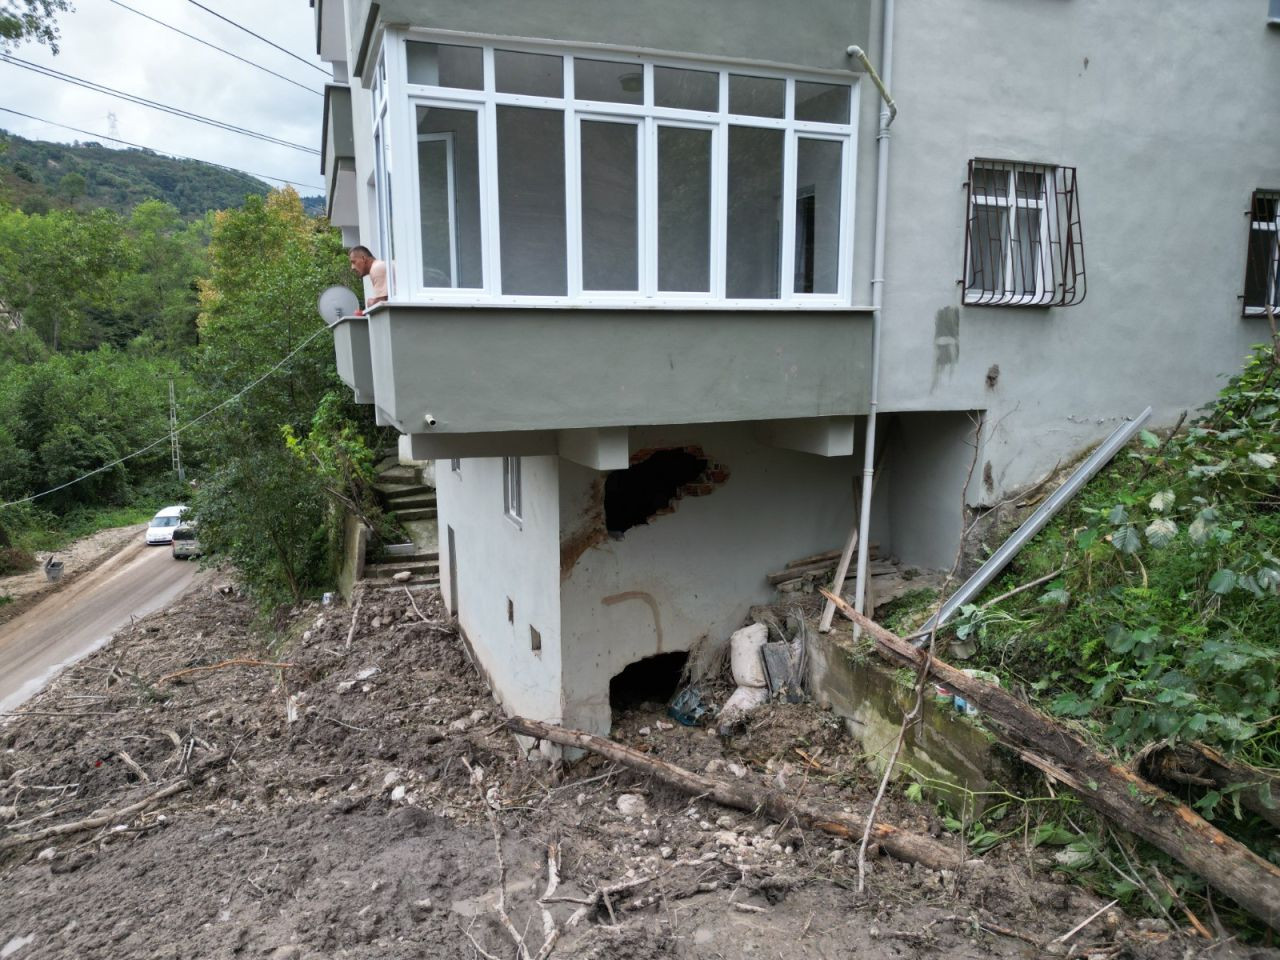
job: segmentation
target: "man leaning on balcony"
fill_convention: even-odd
[[[362,278],[370,278],[370,293],[366,301],[365,310],[387,300],[387,267],[385,262],[375,258],[367,247],[360,245],[351,248],[349,252],[349,262],[353,271]],[[356,316],[363,315],[363,311],[357,311]]]

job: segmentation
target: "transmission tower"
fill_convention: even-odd
[[[108,112],[106,118],[108,123],[109,135],[112,137],[118,137],[119,134],[118,121],[117,115],[113,112]]]
[[[178,425],[174,379],[169,377],[169,417],[171,436],[171,455],[172,467],[181,483],[185,479],[185,475],[181,460],[180,441],[178,431]]]

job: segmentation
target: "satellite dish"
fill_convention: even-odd
[[[318,300],[317,306],[322,319],[327,325],[332,326],[344,317],[353,315],[359,310],[359,302],[355,294],[347,287],[339,285],[333,285],[323,291]]]

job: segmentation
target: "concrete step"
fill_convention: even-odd
[[[407,522],[434,519],[437,519],[437,509],[434,507],[425,508],[401,511],[395,511],[398,519],[402,522]]]
[[[437,504],[435,493],[429,493],[400,497],[386,497],[386,505],[388,510],[398,513],[402,511],[423,508],[434,508]]]
[[[382,592],[401,591],[407,588],[415,594],[438,591],[440,584],[438,578],[416,578],[406,583],[400,583],[387,579],[366,579],[359,582],[368,591]]]
[[[438,579],[439,575],[439,564],[438,559],[429,561],[392,561],[365,565],[365,578],[374,579],[383,579],[392,577],[397,573],[408,571],[416,577],[430,577]]]
[[[394,558],[395,562],[434,561],[439,559],[438,551],[433,549],[426,549],[413,542],[385,545],[381,548],[384,556]]]

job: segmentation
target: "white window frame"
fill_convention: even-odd
[[[419,152],[423,143],[443,143],[445,148],[446,188],[445,192],[448,226],[448,239],[450,263],[450,288],[457,288],[458,269],[457,264],[456,195],[454,165],[454,133],[450,131],[432,133],[418,133]]]
[[[462,460],[459,458],[452,458],[450,461],[450,468],[452,473],[460,479],[462,476]]]
[[[508,40],[500,37],[388,28],[383,37],[380,63],[385,63],[391,122],[412,135],[390,138],[400,171],[416,171],[416,111],[419,106],[478,110],[482,288],[426,287],[422,274],[418,176],[401,176],[393,179],[397,207],[416,213],[392,223],[393,245],[402,260],[400,302],[482,305],[747,308],[754,309],[832,309],[852,306],[857,149],[861,81],[856,74],[838,71],[788,70],[747,62],[688,60],[550,43]],[[496,116],[498,105],[553,109],[564,116],[567,292],[563,297],[513,295],[501,293]],[[582,234],[579,130],[582,120],[632,122],[638,126],[638,291],[583,291],[582,286]],[[777,299],[726,298],[728,132],[731,126],[771,127],[785,132],[781,212],[780,293]],[[657,290],[657,129],[663,125],[711,130],[710,289],[706,294]],[[842,143],[837,288],[834,294],[807,294],[794,291],[794,262],[797,140],[804,136]],[[405,66],[407,40],[482,48],[484,90],[408,84]],[[563,97],[556,98],[496,92],[494,50],[560,55],[564,69]],[[636,63],[644,78],[643,103],[629,104],[577,100],[574,96],[574,57]],[[719,74],[719,109],[714,112],[658,107],[653,103],[655,65]],[[785,116],[777,119],[728,113],[730,74],[781,79],[786,83]],[[847,125],[795,120],[796,81],[848,85],[851,116]]]
[[[522,498],[522,473],[520,457],[503,457],[504,515],[518,527],[522,529],[523,523]]]
[[[1274,311],[1280,311],[1280,266],[1276,263],[1280,253],[1280,192],[1266,191],[1257,191],[1268,199],[1274,197],[1275,215],[1271,220],[1255,220],[1253,210],[1249,210],[1250,230],[1246,251],[1247,257],[1250,252],[1255,234],[1262,233],[1271,235],[1267,260],[1267,273],[1262,304],[1244,304],[1244,316],[1266,316],[1268,305]]]
[[[1001,254],[1001,286],[995,291],[974,287],[972,251],[965,267],[964,303],[981,305],[995,296],[1000,297],[1003,305],[1028,305],[1045,302],[1045,268],[1050,249],[1051,217],[1057,216],[1054,205],[1048,202],[1048,187],[1058,175],[1058,168],[1047,165],[1024,165],[1020,168],[1011,167],[1007,169],[1001,164],[975,162],[974,169],[1005,173],[1007,179],[1005,195],[980,193],[971,183],[968,217],[972,223],[977,206],[993,210],[1004,209],[1008,222],[1007,236]],[[1039,211],[1038,254],[1035,258],[1035,289],[1010,298],[1015,289],[1015,248],[1019,241],[1017,212],[1021,209],[1035,209]],[[1020,197],[1015,189],[1017,173],[1039,172],[1042,186],[1037,198]]]

